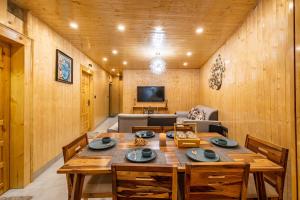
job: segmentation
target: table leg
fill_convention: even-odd
[[[267,200],[266,190],[265,188],[265,184],[263,176],[263,173],[261,172],[256,172],[252,175],[254,175],[254,177],[256,188],[257,193],[258,197],[259,200]]]
[[[75,173],[73,182],[72,195],[71,200],[81,200],[83,187],[84,181],[85,176],[82,174],[76,174]]]

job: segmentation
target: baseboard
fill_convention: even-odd
[[[62,159],[62,153],[61,153],[49,161],[42,167],[38,170],[34,172],[33,173],[31,183],[34,180],[44,172],[53,164],[59,160],[61,157]]]

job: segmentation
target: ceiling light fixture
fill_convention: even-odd
[[[163,59],[159,57],[157,57],[153,58],[150,62],[150,66],[149,66],[152,73],[159,75],[163,73],[164,71],[165,73],[166,67],[166,63]]]
[[[156,26],[155,29],[156,32],[161,32],[163,29],[163,27],[161,26]]]
[[[106,62],[108,61],[107,57],[103,57],[102,59],[105,63]]]
[[[76,22],[70,22],[69,26],[73,29],[78,29],[79,26],[78,25]]]
[[[117,55],[118,53],[118,51],[114,49],[113,51],[112,49],[112,54]]]
[[[196,34],[200,34],[203,33],[204,29],[202,27],[198,27],[196,30]]]
[[[115,68],[112,68],[111,71],[114,72],[116,71]]]
[[[124,32],[126,28],[125,27],[123,24],[119,24],[117,27],[117,28],[120,32]]]
[[[189,57],[192,56],[192,52],[190,51],[185,54]]]
[[[188,64],[189,63],[185,62],[184,61],[183,66],[188,66]]]
[[[123,65],[127,65],[129,63],[127,61],[123,61]]]

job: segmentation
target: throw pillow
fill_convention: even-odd
[[[206,113],[202,110],[201,109],[196,117],[196,120],[205,120],[206,117]]]
[[[189,112],[187,119],[188,118],[189,119],[193,119],[191,120],[195,119],[197,114],[198,110],[197,108],[192,108]]]
[[[189,111],[188,118],[188,119],[195,120],[205,120],[206,114],[203,110],[199,110],[198,108],[193,108]]]

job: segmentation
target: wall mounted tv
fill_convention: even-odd
[[[165,90],[164,86],[138,86],[137,89],[137,101],[140,102],[161,102],[165,101]]]

